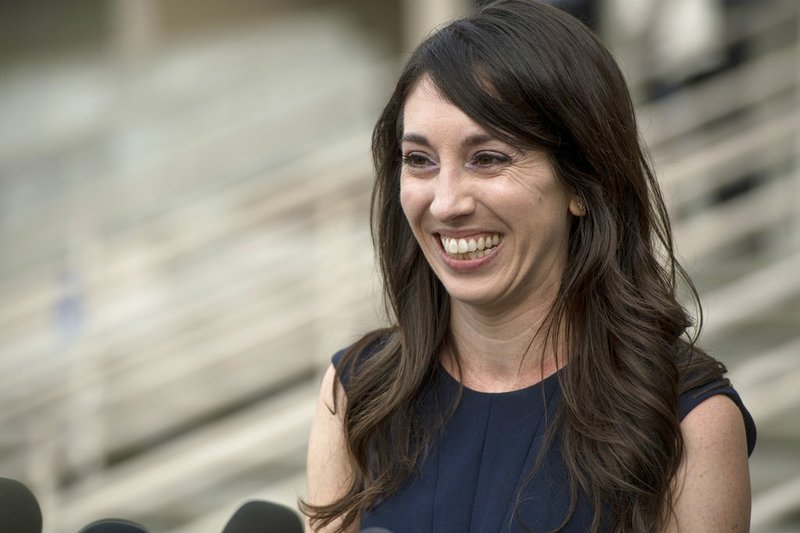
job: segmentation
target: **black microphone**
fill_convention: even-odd
[[[270,502],[253,500],[242,505],[229,520],[222,533],[304,533],[303,524],[298,514],[291,509],[282,505]]]
[[[0,530],[4,533],[42,533],[42,516],[40,507],[33,493],[23,483],[10,479],[0,477]]]
[[[136,523],[120,519],[102,519],[91,523],[82,529],[81,529],[79,533],[148,533],[144,527]]]

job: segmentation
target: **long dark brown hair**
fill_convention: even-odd
[[[599,531],[602,521],[618,532],[658,530],[670,517],[673,480],[684,453],[676,406],[680,392],[722,378],[725,368],[699,349],[687,332],[694,320],[676,299],[677,285],[682,279],[700,314],[695,289],[675,258],[667,211],[647,155],[639,140],[633,106],[623,77],[610,53],[583,24],[560,10],[529,0],[500,0],[437,31],[418,47],[408,62],[374,130],[372,148],[377,177],[372,199],[373,238],[381,265],[388,309],[396,325],[367,335],[349,349],[337,371],[348,375],[344,428],[354,474],[348,491],[330,505],[302,505],[316,527],[341,519],[343,528],[355,521],[361,513],[398,489],[420,464],[437,434],[438,425],[422,419],[418,403],[432,380],[443,349],[457,353],[451,336],[449,296],[426,262],[400,206],[400,139],[405,98],[424,75],[429,77],[443,96],[497,138],[521,148],[545,150],[563,187],[582,198],[588,213],[571,221],[566,269],[544,330],[554,347],[562,338],[569,363],[558,373],[562,394],[551,436],[557,433],[569,474],[573,503],[582,491],[594,509],[593,531]]]

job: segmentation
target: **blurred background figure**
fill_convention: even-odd
[[[95,519],[115,515],[140,522],[154,531],[181,533],[219,531],[244,499],[263,498],[290,504],[304,491],[305,446],[319,378],[332,353],[382,321],[383,305],[376,297],[367,213],[371,182],[370,131],[402,58],[430,28],[429,21],[450,19],[478,5],[466,0],[230,0],[96,0],[70,4],[33,0],[3,3],[0,14],[0,474],[31,485],[42,506],[46,533],[74,532]],[[562,1],[550,2],[576,14],[598,31],[620,59],[637,97],[640,128],[651,149],[675,225],[678,250],[702,294],[707,320],[701,342],[731,369],[731,377],[759,425],[759,442],[751,462],[754,495],[753,532],[774,533],[800,530],[800,169],[800,3],[793,0]]]

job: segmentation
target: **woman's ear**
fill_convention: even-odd
[[[577,195],[573,195],[570,200],[569,207],[570,213],[574,216],[585,216],[588,211],[587,207],[583,199]]]

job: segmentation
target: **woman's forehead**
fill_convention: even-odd
[[[424,145],[427,137],[431,135],[445,135],[467,140],[473,143],[484,142],[496,138],[455,104],[444,97],[430,79],[423,79],[412,90],[406,100],[403,112],[403,126],[400,132],[401,141],[417,142]]]

